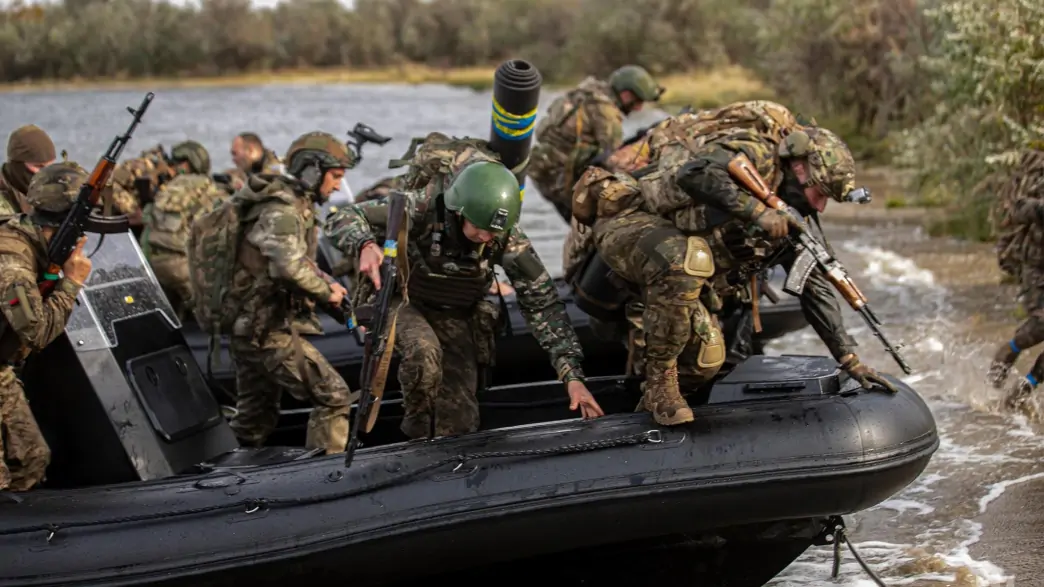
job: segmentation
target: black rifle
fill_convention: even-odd
[[[47,252],[49,265],[44,279],[37,285],[44,299],[55,289],[57,281],[56,277],[90,224],[90,232],[104,233],[113,231],[101,217],[91,217],[91,211],[97,204],[102,191],[105,187],[122,151],[152,100],[155,94],[148,92],[137,110],[127,107],[128,111],[133,115],[133,120],[125,134],[117,136],[97,164],[88,179],[81,187],[75,202],[49,242]],[[127,219],[121,218],[119,224],[124,225]]]
[[[377,291],[372,324],[366,329],[364,355],[360,379],[360,392],[355,415],[350,431],[345,457],[345,466],[349,468],[358,445],[358,436],[364,424],[369,433],[375,424],[380,405],[394,344],[394,319],[391,306],[398,284],[398,269],[397,260],[400,229],[404,222],[406,198],[401,192],[392,191],[389,196],[387,225],[383,259],[380,269],[381,288]],[[354,325],[354,317],[350,318]]]

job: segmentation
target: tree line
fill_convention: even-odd
[[[61,3],[24,5],[17,2],[0,12],[0,81],[199,76],[215,76],[296,68],[385,68],[411,64],[448,68],[492,65],[518,56],[533,62],[549,82],[568,82],[589,75],[605,75],[624,63],[640,63],[658,75],[707,70],[738,63],[759,76],[785,104],[828,123],[868,152],[890,155],[894,164],[912,169],[921,194],[932,202],[969,209],[989,204],[989,196],[976,189],[984,178],[1015,163],[1022,150],[1041,147],[1044,123],[1044,44],[1039,23],[1044,22],[1044,0],[995,0],[986,11],[978,0],[355,0],[352,9],[335,0],[291,0],[266,9],[252,9],[249,0],[201,0],[198,6],[175,5],[163,0],[66,0]],[[971,230],[989,230],[985,223]]]

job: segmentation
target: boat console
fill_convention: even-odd
[[[85,250],[93,252],[91,274],[80,294],[63,336],[27,361],[22,377],[33,411],[53,452],[47,480],[48,487],[82,486],[164,478],[176,475],[239,446],[180,330],[181,325],[130,231],[108,235],[89,234]]]

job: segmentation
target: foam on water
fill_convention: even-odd
[[[901,348],[915,372],[902,378],[929,402],[939,429],[940,447],[925,472],[907,488],[871,509],[846,517],[849,537],[867,563],[888,585],[1003,585],[1011,578],[994,563],[972,557],[972,547],[980,541],[984,530],[977,517],[1014,485],[1044,478],[1044,471],[1025,471],[1042,468],[1039,456],[1044,450],[1044,440],[1023,416],[991,410],[993,398],[982,383],[984,343],[959,341],[949,293],[932,272],[901,254],[849,238],[841,244],[839,255],[870,300],[892,342],[905,338],[911,341]],[[833,547],[813,547],[768,584],[777,587],[793,587],[815,585],[874,586],[872,582],[845,547],[837,583],[830,579],[833,557]],[[898,371],[860,318],[844,307],[846,327],[860,343],[859,352],[864,362],[890,372]],[[824,353],[823,344],[810,327],[769,344],[766,353]]]

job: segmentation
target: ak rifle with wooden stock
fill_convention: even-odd
[[[92,218],[91,211],[98,203],[100,196],[106,185],[119,157],[153,98],[155,94],[148,92],[137,110],[127,107],[133,118],[129,127],[125,134],[117,136],[92,171],[88,179],[82,186],[73,205],[49,242],[47,252],[49,265],[44,278],[37,286],[41,294],[45,299],[56,287],[56,277],[76,246],[77,242],[88,230],[89,225],[98,224],[99,229],[105,220]],[[92,225],[90,232],[108,232],[104,229],[94,230]]]
[[[894,345],[887,338],[881,329],[882,324],[870,307],[867,298],[854,283],[843,266],[809,230],[800,214],[772,192],[750,160],[741,154],[732,159],[728,165],[729,172],[769,208],[783,211],[788,215],[788,222],[798,233],[796,239],[792,236],[792,240],[800,251],[784,282],[784,292],[797,296],[801,294],[813,270],[818,266],[827,279],[845,300],[864,320],[905,374],[911,374],[911,369]]]
[[[364,354],[360,378],[360,391],[355,415],[350,429],[345,458],[345,467],[350,466],[359,443],[358,436],[365,422],[365,432],[369,433],[375,425],[384,391],[394,347],[397,312],[393,312],[392,303],[397,288],[399,275],[397,261],[399,242],[403,233],[406,199],[405,195],[393,189],[388,198],[388,217],[380,276],[381,287],[376,294],[372,324],[366,328]]]

